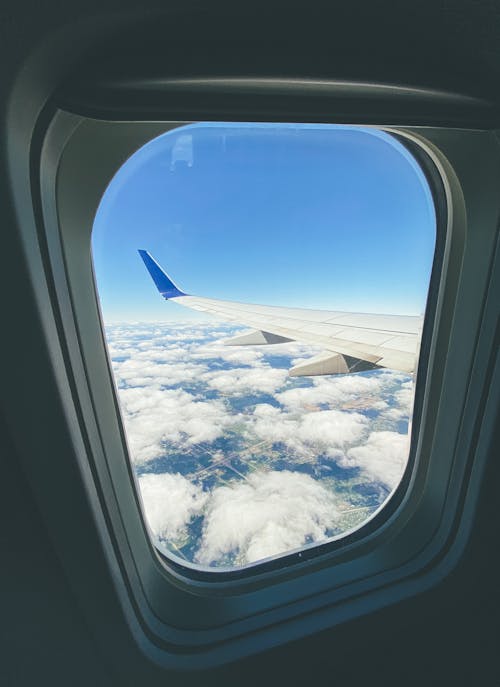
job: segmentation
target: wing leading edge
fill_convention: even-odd
[[[139,250],[140,254],[158,290],[163,297],[195,310],[214,315],[226,321],[242,324],[254,330],[225,342],[229,345],[266,345],[288,341],[297,341],[322,346],[326,352],[292,368],[289,373],[293,376],[332,374],[355,372],[374,367],[384,367],[409,373],[414,373],[418,356],[423,317],[370,314],[257,305],[192,296],[180,291],[147,251]]]

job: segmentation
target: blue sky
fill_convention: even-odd
[[[374,129],[323,125],[203,123],[181,127],[152,140],[129,158],[112,180],[103,197],[94,222],[92,245],[97,283],[105,321],[157,321],[198,319],[203,316],[173,303],[166,303],[158,294],[136,250],[148,249],[179,287],[194,295],[266,304],[370,312],[418,314],[424,311],[435,242],[435,213],[428,185],[418,165],[404,147],[389,135]]]

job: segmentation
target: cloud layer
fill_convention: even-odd
[[[242,565],[329,538],[340,526],[339,510],[359,512],[358,525],[397,486],[406,466],[409,449],[407,429],[413,401],[413,382],[408,375],[382,370],[353,375],[290,379],[287,370],[299,360],[315,355],[320,349],[296,343],[254,347],[227,347],[221,342],[241,330],[235,326],[212,324],[133,324],[108,326],[107,337],[131,457],[138,475],[146,518],[159,546],[202,565]]]
[[[174,542],[187,534],[187,526],[193,517],[201,513],[208,497],[199,486],[194,484],[179,474],[162,473],[164,474],[146,474],[139,477],[138,481],[148,524],[156,538]]]
[[[394,489],[400,482],[408,459],[409,447],[409,436],[389,431],[371,432],[365,444],[349,449],[347,456],[342,462],[343,465],[359,467],[371,478],[385,483],[389,488]]]
[[[322,452],[333,456],[338,455],[343,448],[360,440],[367,431],[368,421],[364,416],[356,412],[346,412],[335,410],[323,410],[312,412],[289,412],[267,404],[256,405],[253,415],[252,429],[258,437],[274,443],[278,442],[284,444],[297,453],[298,457],[308,456],[313,457]]]
[[[154,387],[139,388],[133,387],[120,390],[120,399],[128,441],[134,463],[140,464],[164,454],[164,443],[168,442],[186,447],[201,442],[211,442],[223,435],[224,427],[232,422],[222,402],[217,400],[211,401],[198,400],[195,396],[178,389],[162,389]]]
[[[314,541],[325,540],[329,529],[333,528],[338,514],[335,505],[335,498],[332,492],[308,475],[286,471],[272,471],[250,474],[246,480],[216,488],[212,493],[207,507],[201,544],[197,557],[198,562],[208,565],[226,557],[235,551],[237,564],[246,564],[303,546],[308,538]]]

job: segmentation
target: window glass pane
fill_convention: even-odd
[[[416,161],[394,137],[375,129],[326,125],[201,123],[178,128],[147,143],[122,166],[106,190],[96,216],[92,240],[95,271],[108,344],[130,452],[152,538],[162,552],[188,564],[217,569],[239,567],[342,536],[366,523],[386,502],[400,482],[407,463],[416,366],[435,243],[435,213],[428,184]]]

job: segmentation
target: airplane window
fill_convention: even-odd
[[[215,570],[232,570],[343,537],[366,524],[386,504],[398,486],[408,463],[413,400],[421,334],[435,245],[436,221],[432,196],[423,172],[408,150],[393,136],[375,128],[304,124],[198,123],[173,129],[144,145],[121,167],[104,194],[95,219],[92,238],[93,259],[106,337],[131,458],[151,536],[160,552],[188,566]]]

